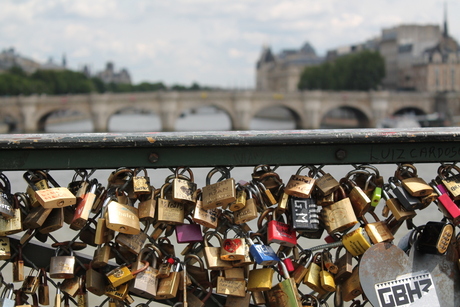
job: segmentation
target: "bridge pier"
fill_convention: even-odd
[[[89,105],[91,109],[91,118],[93,125],[94,132],[108,132],[108,123],[110,115],[111,110],[110,109],[110,99],[111,93],[105,93],[103,94],[91,94],[88,99],[89,101]]]
[[[320,115],[322,92],[320,91],[311,91],[307,92],[304,92],[303,102],[303,106],[305,117],[301,122],[301,129],[319,129],[322,119]]]
[[[243,92],[236,92],[234,98],[233,105],[234,103],[235,116],[230,116],[232,120],[232,130],[250,130],[250,123],[253,115],[251,111],[252,109],[252,92],[245,91]]]
[[[387,116],[387,113],[389,101],[389,92],[387,91],[383,91],[375,92],[373,91],[369,93],[371,102],[371,107],[373,114],[373,118],[370,119],[370,127],[377,127],[380,122],[384,120]]]
[[[35,117],[37,112],[36,113],[38,99],[38,95],[33,95],[29,96],[19,96],[18,102],[21,107],[22,122],[21,125],[23,127],[24,133],[35,133],[39,130],[38,123],[39,119]]]
[[[179,92],[170,92],[168,93],[162,93],[160,97],[160,114],[162,129],[162,131],[166,132],[175,131],[175,126],[177,115],[177,109],[179,96]]]

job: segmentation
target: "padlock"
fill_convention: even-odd
[[[70,255],[66,256],[59,256],[60,247],[58,247],[55,252],[55,256],[51,257],[50,261],[50,265],[49,274],[50,278],[66,279],[74,277],[75,256],[73,254],[73,250],[67,247],[70,251]]]
[[[38,288],[40,280],[39,279],[40,274],[40,270],[33,268],[29,271],[28,275],[25,279],[22,284],[21,290],[25,293],[28,294],[32,294],[36,292]]]
[[[401,181],[402,186],[414,197],[424,197],[429,195],[433,193],[432,187],[425,182],[424,179],[418,176],[416,167],[412,164],[408,163],[398,164],[398,167],[394,175],[397,179]]]
[[[84,277],[80,276],[74,276],[73,278],[65,279],[61,282],[60,289],[63,292],[68,295],[72,297],[75,297],[79,288],[80,283],[80,279]]]
[[[416,250],[425,253],[442,255],[445,254],[449,246],[454,235],[454,226],[450,223],[431,221],[426,223],[422,229],[422,231],[418,238],[416,244]]]
[[[98,184],[97,179],[93,179],[89,185],[89,190],[81,197],[81,201],[77,202],[75,213],[71,223],[70,224],[70,228],[74,230],[81,230],[85,225],[88,220],[92,207],[96,198],[96,194],[95,194]]]
[[[197,186],[195,182],[194,183],[194,178],[193,173],[190,168],[186,167],[177,167],[174,173],[175,177],[172,181],[172,201],[185,204],[195,204],[196,201],[194,197],[196,195],[195,192],[197,190]],[[182,169],[188,172],[189,176],[190,177],[180,178],[179,170]]]
[[[156,208],[156,196],[160,191],[155,189],[152,185],[150,188],[151,192],[148,194],[142,194],[138,196],[139,203],[138,206],[138,217],[140,221],[153,221],[155,220]]]
[[[175,257],[175,246],[167,236],[164,236],[157,239],[157,245],[164,254],[169,256],[171,257]]]
[[[361,216],[361,218],[364,222],[364,229],[374,245],[381,242],[389,242],[393,241],[394,237],[387,225],[384,221],[380,221],[377,215],[372,210],[368,213],[370,213],[375,220],[375,222],[369,223],[365,217],[365,215]]]
[[[227,238],[227,232],[222,243],[220,257],[223,260],[227,261],[231,261],[240,260],[245,258],[245,248],[246,242],[244,238],[237,237],[231,238]],[[228,231],[233,229],[235,228],[229,228]]]
[[[290,198],[289,204],[291,215],[292,228],[299,232],[314,232],[319,230],[320,226],[319,214],[319,210],[315,198],[300,198],[292,196]]]
[[[3,218],[8,219],[13,218],[15,214],[13,205],[14,199],[13,201],[13,196],[11,192],[11,185],[9,180],[6,176],[5,174],[0,172],[0,213]]]
[[[352,227],[358,223],[357,219],[352,206],[350,199],[346,195],[344,189],[340,186],[337,190],[336,199],[335,203],[328,206],[322,207],[321,214],[326,229],[329,234],[338,232],[342,232]]]
[[[77,307],[88,307],[88,294],[85,287],[84,282],[84,278],[81,278],[79,281],[79,288],[76,295],[75,299],[77,302]]]
[[[326,291],[329,292],[333,292],[336,290],[336,286],[334,278],[334,275],[329,271],[327,269],[325,265],[325,253],[324,250],[321,254],[321,270],[319,275],[320,283],[321,287]]]
[[[371,246],[366,234],[365,233],[364,229],[361,227],[359,227],[354,230],[345,234],[342,238],[342,242],[345,248],[354,256],[358,256],[364,254],[365,251]]]
[[[409,211],[413,210],[418,209],[423,206],[421,199],[413,196],[404,188],[401,186],[401,182],[396,178],[391,176],[388,180],[389,186],[390,184],[390,189],[394,196],[398,199],[405,210]]]
[[[266,187],[263,183],[259,181],[251,180],[248,186],[248,187],[252,187],[260,196],[259,195],[260,202],[264,203],[264,209],[268,207],[270,207],[277,204],[277,201],[275,197],[272,193],[271,190]]]
[[[238,225],[249,222],[250,221],[255,219],[259,216],[256,202],[253,196],[252,190],[250,188],[246,187],[247,195],[248,197],[245,201],[245,205],[242,209],[235,211],[234,212],[234,223]]]
[[[216,229],[218,224],[218,218],[221,212],[221,209],[216,207],[217,208],[205,209],[203,208],[202,195],[201,189],[197,189],[196,194],[196,204],[192,216],[192,220],[196,223],[208,228]]]
[[[246,202],[247,194],[246,189],[243,185],[238,182],[236,185],[236,200],[233,202],[227,207],[229,210],[234,212],[242,209],[246,206]]]
[[[18,251],[17,255],[14,260],[12,264],[12,270],[13,282],[19,282],[24,281],[24,262],[22,256],[22,245],[18,245],[17,247]]]
[[[353,269],[351,274],[346,280],[342,282],[341,287],[341,293],[343,301],[347,302],[352,300],[359,296],[359,295],[363,294],[363,290],[360,283],[359,274],[359,265],[356,265]]]
[[[438,208],[443,212],[445,216],[451,220],[454,225],[459,225],[460,223],[460,209],[454,202],[450,197],[450,195],[446,193],[443,194],[438,188],[434,180],[431,183],[432,189],[436,192],[437,196],[437,200],[436,201],[438,205]]]
[[[136,275],[137,274],[145,270],[146,270],[149,265],[150,264],[146,261],[142,260],[143,266],[138,268],[135,270],[131,271],[128,266],[124,265],[121,266],[114,269],[107,273],[106,274],[107,277],[110,283],[113,287],[117,287],[121,285],[126,283],[132,279],[134,279]]]
[[[452,196],[453,200],[460,200],[460,169],[457,165],[453,164],[442,164],[438,169],[438,176],[440,180],[445,187]],[[456,175],[451,171],[456,170]]]
[[[257,264],[265,266],[276,265],[280,260],[272,248],[268,245],[262,244],[260,238],[260,234],[254,233],[249,233],[249,236],[245,237],[249,245],[249,251],[251,255],[254,259]],[[253,238],[257,238],[259,241],[258,245],[254,243]]]
[[[42,225],[38,228],[38,232],[42,234],[48,234],[62,228],[64,224],[64,208],[53,208]]]
[[[324,196],[332,193],[339,188],[340,184],[339,183],[330,173],[326,173],[320,168],[316,169],[321,175],[314,178],[316,179],[315,183],[319,193]]]
[[[43,225],[43,224],[51,212],[52,208],[47,209],[39,205],[37,206],[32,208],[25,217],[23,221],[23,228],[26,229],[34,229],[38,228]]]
[[[132,234],[120,233],[116,236],[115,241],[117,243],[124,247],[134,254],[138,254],[141,250],[144,244],[147,240],[148,238],[148,234],[147,234],[150,224],[149,220],[145,224],[145,228],[137,234]]]
[[[168,277],[162,278],[159,281],[158,287],[157,294],[155,297],[156,300],[160,300],[169,299],[176,297],[179,287],[180,281],[180,270],[181,266],[180,262],[176,262],[174,271],[170,273]]]
[[[279,189],[283,184],[283,182],[278,173],[275,172],[277,167],[271,168],[271,166],[264,164],[260,164],[262,165],[256,165],[253,170],[253,172],[251,175],[252,179],[261,182],[264,186],[272,191],[278,191]]]
[[[236,197],[235,180],[230,177],[230,172],[228,169],[221,167],[215,167],[207,174],[206,181],[206,186],[201,189],[202,191],[203,208],[208,209],[219,207],[223,207],[224,208],[228,205],[236,201]],[[211,177],[219,171],[223,176],[215,183],[211,184]]]
[[[251,293],[247,292],[246,291],[245,296],[238,297],[240,296],[238,296],[228,295],[226,298],[224,307],[241,306],[249,306],[250,301],[251,297]]]
[[[14,284],[10,283],[11,284],[6,284],[0,296],[0,306],[5,307],[15,307],[15,300],[13,299],[14,289]]]
[[[187,273],[189,274],[192,279],[192,281],[197,283],[197,285],[203,285],[210,282],[208,271],[205,267],[203,260],[201,258],[194,254],[186,254],[184,257],[184,261],[187,269]],[[199,265],[200,266],[194,266],[190,264],[190,263],[193,258]]]
[[[52,183],[53,187],[52,188],[38,189],[38,187],[35,191],[35,196],[37,200],[43,207],[47,209],[52,208],[61,208],[77,204],[75,195],[70,192],[68,188],[64,187],[60,187],[53,177],[48,173],[46,173],[46,180]],[[36,187],[36,186],[28,182],[29,186]]]
[[[386,207],[390,210],[394,217],[397,221],[411,219],[416,216],[416,212],[413,210],[405,210],[398,198],[393,197],[389,197],[391,196],[386,192],[390,189],[390,184],[385,184],[383,189],[382,191],[383,199],[384,197]],[[385,216],[385,214],[382,215]]]
[[[147,173],[147,172],[146,168],[142,167],[134,168],[132,180],[133,188],[133,193],[138,197],[141,195],[146,194],[150,194],[151,192],[150,179]],[[143,172],[143,176],[138,175],[141,171]]]
[[[128,295],[129,285],[126,283],[115,287],[112,285],[107,285],[105,289],[105,295],[110,298],[120,302],[124,301]]]
[[[13,216],[10,218],[6,218],[0,215],[0,236],[5,236],[17,233],[23,231],[22,219],[22,215],[20,203],[19,199],[23,197],[20,193],[16,193],[12,196],[13,206],[12,205]]]
[[[231,296],[244,297],[246,296],[246,280],[231,280],[227,279],[223,276],[222,275],[222,271],[220,271],[222,276],[218,276],[217,281],[216,293],[219,294]]]
[[[92,266],[92,262],[91,261],[87,270],[86,269],[85,278],[85,286],[86,290],[98,296],[102,296],[105,292],[106,288],[108,284],[106,277],[102,272],[98,271]]]
[[[215,231],[209,231],[204,234],[204,247],[205,259],[206,265],[208,270],[222,270],[227,269],[232,267],[232,263],[228,261],[221,260],[221,249],[223,242],[222,237]],[[212,237],[216,237],[220,243],[218,247],[214,247],[209,245],[209,241]]]
[[[41,267],[40,272],[39,282],[38,291],[38,302],[42,305],[48,305],[50,304],[49,291],[49,287],[47,282],[48,280],[47,274],[45,269]]]
[[[369,211],[371,206],[371,201],[368,196],[363,190],[362,188],[357,185],[353,178],[356,174],[365,173],[366,175],[370,175],[366,171],[362,170],[351,170],[342,180],[341,178],[340,183],[348,187],[348,192],[347,194],[353,207],[356,217],[359,218],[365,213]]]
[[[295,174],[291,176],[289,180],[284,189],[284,193],[294,197],[301,198],[310,198],[311,195],[315,187],[315,179],[311,177],[307,176],[299,175],[303,170],[308,168],[312,173],[314,169],[310,166],[304,165],[297,170]]]
[[[29,196],[31,207],[36,207],[40,206],[40,204],[37,199],[36,196],[35,191],[39,189],[46,189],[50,188],[45,172],[41,171],[28,171],[23,174],[24,181],[25,180],[28,185],[26,191],[27,195]]]
[[[77,204],[81,200],[86,193],[89,185],[89,175],[87,170],[85,169],[76,169],[71,181],[67,186],[67,187],[72,194],[74,194],[77,200]],[[94,173],[94,169],[91,174]]]
[[[291,273],[295,270],[294,264],[291,258],[287,257],[286,253],[279,251],[278,253],[280,261],[282,261],[284,264],[288,272]],[[281,266],[278,264],[279,269],[281,269]]]
[[[254,259],[250,253],[249,245],[247,244],[245,244],[245,257],[242,259],[234,261],[232,261],[232,266],[235,267],[240,267],[247,268],[248,265],[250,265],[254,264],[255,261],[252,259]]]
[[[294,270],[291,274],[291,276],[296,284],[300,284],[303,280],[308,271],[309,266],[313,259],[313,254],[311,250],[305,249],[300,252],[299,260],[294,264]]]
[[[158,284],[159,281],[158,276],[159,271],[157,267],[157,256],[155,253],[161,254],[158,248],[152,249],[145,247],[139,253],[138,257],[136,261],[133,265],[133,269],[137,269],[138,267],[143,266],[141,260],[145,259],[149,260],[149,266],[143,271],[138,273],[134,279],[130,281],[129,286],[129,291],[134,294],[145,298],[150,299],[154,298],[157,294]]]
[[[171,183],[166,183],[162,185],[159,197],[157,200],[157,222],[160,222],[172,225],[182,224],[184,222],[185,214],[184,204],[174,201],[168,196],[166,194],[167,189],[171,189]]]
[[[267,303],[267,301],[265,297],[265,292],[263,291],[252,291],[251,294],[253,304],[258,306],[262,305],[266,305]]]
[[[178,225],[175,226],[176,238],[177,243],[181,244],[182,243],[192,243],[199,242],[203,241],[203,235],[201,231],[201,227],[199,224],[193,223],[192,219],[189,216],[185,219],[188,220],[190,224],[186,224]]]
[[[276,209],[272,211],[272,220],[268,221],[268,225],[267,240],[268,244],[275,243],[286,246],[295,246],[297,243],[297,238],[296,231],[288,224],[277,220],[277,213]]]
[[[268,301],[268,306],[298,307],[302,307],[301,298],[296,285],[293,279],[289,275],[284,265],[281,261],[282,269],[284,280],[280,282],[271,289],[267,291]]]
[[[140,222],[137,213],[137,208],[134,207],[126,203],[126,204],[119,203],[119,201],[111,200],[107,205],[106,214],[106,227],[112,230],[128,234],[138,234],[140,231]]]
[[[92,265],[95,268],[99,268],[103,267],[107,265],[109,260],[111,257],[111,246],[107,243],[102,244],[104,245],[98,245],[94,252],[93,258]]]
[[[112,200],[111,201],[111,196],[107,195],[107,196],[103,201],[101,208],[101,215],[97,220],[95,235],[94,239],[94,243],[98,245],[105,243],[106,243],[112,240],[114,236],[115,230],[109,229],[107,226],[107,206]]]
[[[320,263],[321,265],[321,253],[319,252],[314,255],[312,260],[309,265],[306,273],[302,282],[314,291],[320,293],[318,294],[323,294],[327,291],[322,288],[321,283],[320,276],[321,268]]]
[[[353,268],[352,262],[353,258],[352,254],[342,247],[338,247],[336,251],[336,255],[335,256],[336,260],[335,264],[337,267],[337,272],[335,275],[335,282],[336,284],[340,284],[351,276]],[[342,250],[346,251],[345,252],[344,254],[340,256],[341,249]]]
[[[10,239],[7,237],[3,236],[1,237],[0,238],[0,260],[7,260],[11,258]]]
[[[274,269],[270,267],[256,268],[256,262],[253,268],[249,272],[247,286],[247,291],[264,291],[268,290],[272,288]]]

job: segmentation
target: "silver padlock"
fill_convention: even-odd
[[[70,256],[58,256],[59,251],[61,247],[57,247],[55,256],[50,258],[50,267],[49,276],[52,278],[57,278],[66,279],[74,277],[75,256],[73,254],[73,250],[69,248],[70,250]]]
[[[15,301],[13,298],[14,289],[14,285],[11,283],[10,283],[6,285],[2,292],[0,296],[0,306],[5,307],[14,307],[15,305]]]

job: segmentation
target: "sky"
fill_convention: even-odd
[[[380,35],[382,29],[403,24],[433,24],[442,26],[444,19],[444,5],[449,9],[447,15],[450,35],[460,42],[460,0],[376,0],[372,1],[354,0],[292,0],[286,1],[264,0],[98,0],[2,0],[0,8],[0,50],[13,48],[21,55],[43,63],[52,58],[54,62],[61,62],[65,53],[68,68],[77,70],[87,64],[93,73],[103,70],[108,61],[113,62],[117,71],[126,67],[135,85],[141,82],[162,82],[168,86],[178,84],[190,86],[194,81],[203,86],[215,86],[225,88],[253,88],[255,83],[255,66],[264,45],[269,46],[275,54],[285,49],[299,49],[305,42],[309,42],[320,56],[324,56],[328,50],[365,41]]]

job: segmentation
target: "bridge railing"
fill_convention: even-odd
[[[9,174],[17,173],[21,178],[23,172],[29,170],[69,171],[65,176],[71,175],[75,169],[90,169],[112,171],[120,167],[136,168],[143,167],[149,170],[149,174],[153,178],[158,170],[168,171],[178,167],[188,167],[206,172],[216,166],[239,168],[249,167],[251,169],[259,165],[297,168],[302,165],[346,166],[357,164],[366,164],[389,165],[399,163],[427,163],[456,162],[460,161],[460,128],[452,128],[380,129],[257,131],[244,131],[168,133],[99,133],[77,134],[22,134],[0,135],[0,170]],[[47,244],[33,239],[23,249],[26,265],[32,267],[49,267],[49,262],[56,250],[49,245],[56,241],[53,234]],[[12,253],[16,254],[21,234],[12,235]],[[82,264],[87,264],[92,260],[88,253],[77,254]],[[217,295],[211,305],[219,305],[225,300]],[[12,184],[13,192],[26,190],[17,189]],[[9,264],[10,259],[4,262],[2,269]],[[161,184],[164,177],[154,179]],[[204,177],[196,181],[203,185]],[[71,232],[73,237],[78,238],[79,234]],[[289,178],[282,178],[287,182]]]

